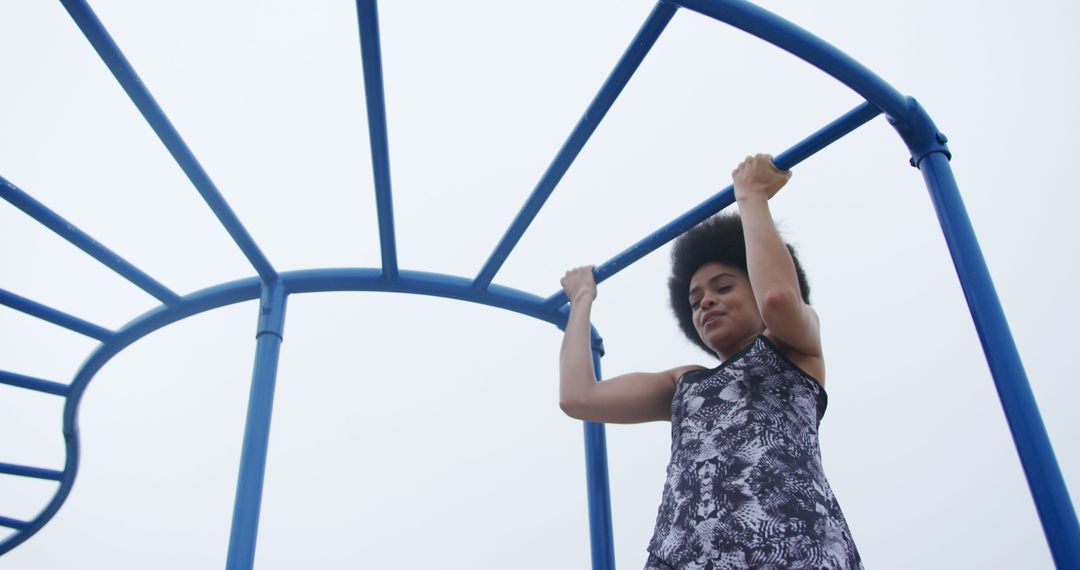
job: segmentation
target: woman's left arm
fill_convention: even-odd
[[[803,302],[793,260],[777,230],[767,203],[790,179],[791,172],[777,170],[770,155],[758,154],[744,160],[732,173],[736,198],[742,220],[746,244],[748,274],[759,310],[766,327],[779,341],[798,352],[811,356],[820,356],[822,352],[818,318],[814,310]]]

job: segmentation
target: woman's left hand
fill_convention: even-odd
[[[747,157],[732,173],[736,201],[742,201],[752,199],[768,200],[778,192],[790,179],[792,175],[791,171],[781,171],[773,164],[771,155],[765,154],[758,154]]]

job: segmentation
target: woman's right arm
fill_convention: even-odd
[[[591,307],[597,293],[591,265],[573,269],[567,272],[561,283],[571,302],[570,312],[560,352],[560,407],[568,415],[576,419],[604,423],[638,423],[671,419],[671,402],[677,380],[684,372],[703,368],[699,366],[685,366],[657,373],[630,373],[600,382],[596,381],[592,359],[590,319]]]

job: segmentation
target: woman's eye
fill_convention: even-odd
[[[693,300],[695,301],[691,301],[690,305],[692,310],[693,310],[698,308],[701,302],[700,300]]]
[[[724,286],[718,287],[717,291],[721,293],[725,293],[730,291],[733,287],[729,285]]]

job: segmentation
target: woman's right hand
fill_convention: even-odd
[[[575,268],[568,270],[560,282],[564,291],[571,302],[572,303],[579,302],[585,300],[594,300],[597,296],[597,288],[595,278],[593,274],[594,266],[590,265]]]

